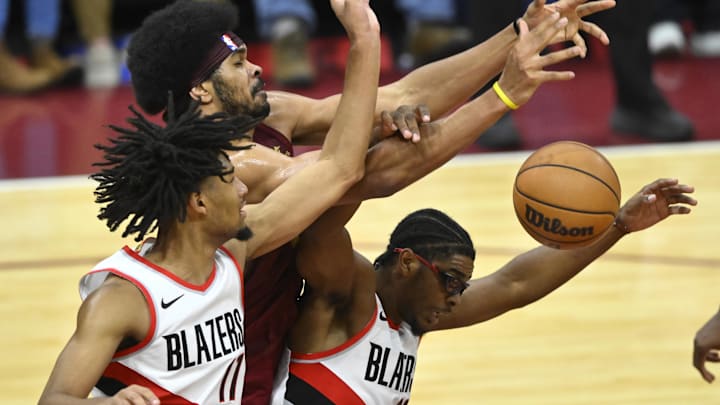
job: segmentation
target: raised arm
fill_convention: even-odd
[[[493,90],[489,90],[444,118],[421,126],[422,141],[416,144],[406,142],[398,137],[389,138],[373,146],[368,153],[365,166],[366,176],[342,197],[341,204],[356,203],[366,199],[388,196],[417,180],[445,163],[475,141],[478,133],[482,132],[508,111],[508,107]],[[523,105],[541,84],[550,81],[572,79],[572,72],[555,72],[542,70],[547,66],[577,56],[580,52],[578,46],[540,56],[540,52],[557,33],[563,30],[568,21],[556,15],[550,17],[529,33],[522,23],[521,39],[513,47],[499,81],[500,85],[517,104]],[[259,146],[252,149],[238,152],[234,161],[236,167],[241,167],[243,180],[247,183],[250,190],[248,201],[255,203],[261,200],[281,183],[317,158],[317,151],[307,153],[291,159]],[[255,162],[263,162],[252,171],[256,173],[265,172],[263,176],[252,176],[248,166],[255,166]],[[408,108],[408,113],[425,108]]]
[[[419,126],[422,140],[415,145],[396,138],[388,139],[375,145],[368,154],[365,177],[344,196],[342,202],[351,203],[365,199],[389,196],[444,164],[474,142],[479,134],[496,122],[509,108],[498,96],[494,90],[490,89],[444,118]],[[543,55],[539,54],[557,33],[563,31],[568,21],[556,14],[550,16],[530,32],[522,22],[520,38],[513,46],[498,82],[510,99],[520,106],[526,103],[543,83],[550,81],[569,80],[575,76],[572,72],[544,71],[546,67],[579,55],[581,51],[577,46]]]
[[[302,310],[291,333],[289,341],[291,349],[307,353],[315,353],[339,346],[364,327],[372,315],[375,307],[375,273],[372,265],[365,257],[354,251],[349,234],[344,226],[360,205],[334,206],[302,233],[297,245],[298,254],[296,261],[298,270],[305,280],[306,288],[301,302]]]
[[[488,320],[511,310],[525,306],[545,296],[568,281],[609,249],[622,237],[628,233],[642,230],[650,227],[671,215],[691,213],[689,206],[694,206],[697,202],[686,193],[693,193],[693,187],[679,184],[676,179],[660,179],[648,185],[628,200],[618,213],[616,223],[595,243],[586,247],[568,250],[558,250],[542,246],[518,256],[494,273],[470,282],[471,286],[463,294],[461,304],[456,307],[451,314],[441,320],[435,329],[447,329],[470,325]]]
[[[502,70],[509,53],[518,38],[511,20],[505,28],[487,40],[459,54],[419,67],[399,80],[380,88],[375,115],[375,123],[380,123],[380,113],[385,110],[391,111],[402,105],[427,104],[432,117],[440,117],[467,100]],[[320,144],[333,118],[339,99],[337,95],[318,100],[281,92],[274,92],[268,96],[273,112],[266,122],[299,144]],[[581,19],[587,16],[614,7],[615,0],[590,1],[584,0],[562,0],[546,7],[545,1],[535,0],[528,9],[523,17],[531,30],[540,24],[547,16],[556,11],[569,20],[567,29],[557,33],[550,42],[573,40],[584,55],[586,51],[585,44],[577,33],[582,30],[598,38],[604,43],[608,43],[607,35],[597,26]]]
[[[351,43],[343,92],[337,112],[317,161],[310,164],[276,189],[260,204],[248,208],[247,224],[255,235],[247,242],[247,257],[253,257],[271,250],[296,236],[332,205],[357,181],[363,176],[364,162],[371,130],[379,77],[379,26],[367,0],[331,0],[333,9],[347,31]]]

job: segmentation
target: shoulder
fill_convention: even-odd
[[[138,286],[127,280],[111,274],[99,287],[89,294],[82,304],[78,316],[78,325],[93,328],[121,336],[144,336],[149,326],[149,313],[148,304]]]
[[[314,99],[296,94],[282,91],[271,91],[267,93],[268,95],[268,102],[271,107],[270,115],[262,122],[281,133],[287,138],[291,138],[293,128],[295,128],[303,110],[313,103]]]

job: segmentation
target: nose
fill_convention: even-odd
[[[252,76],[255,77],[259,77],[262,75],[263,71],[262,67],[253,63],[248,61],[248,65]]]
[[[241,181],[236,177],[234,177],[234,184],[239,197],[244,200],[248,192],[248,187]]]
[[[459,294],[455,294],[447,297],[446,301],[451,308],[452,308],[459,304],[461,299],[461,295]]]

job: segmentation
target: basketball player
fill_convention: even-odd
[[[104,204],[99,216],[113,232],[128,219],[123,236],[134,235],[140,240],[157,227],[157,240],[144,243],[138,253],[126,247],[103,261],[81,280],[82,304],[79,311],[77,328],[60,356],[39,402],[43,404],[100,403],[86,399],[94,385],[93,396],[114,397],[106,403],[141,404],[240,404],[246,370],[242,263],[288,242],[338,200],[362,175],[370,135],[379,74],[380,43],[378,22],[366,0],[332,0],[333,9],[346,30],[351,42],[344,93],[322,149],[321,158],[305,167],[256,206],[245,207],[246,186],[236,177],[227,152],[248,147],[236,144],[261,119],[242,114],[201,116],[193,107],[177,118],[173,113],[165,128],[149,122],[138,113],[128,121],[134,128],[113,128],[121,134],[107,146],[98,146],[105,153],[101,171],[91,177],[100,183],[95,191],[96,202]]]
[[[391,235],[386,250],[372,263],[353,250],[350,237],[343,226],[358,207],[353,205],[334,207],[303,233],[298,244],[298,270],[307,282],[301,301],[299,317],[290,334],[289,345],[292,351],[289,381],[276,384],[273,403],[283,403],[283,398],[291,403],[306,404],[405,404],[409,400],[420,337],[427,332],[463,327],[483,322],[536,301],[562,285],[609,249],[624,235],[648,228],[674,214],[688,214],[696,201],[688,195],[694,187],[680,184],[674,179],[660,179],[648,185],[628,200],[618,212],[615,223],[592,245],[571,250],[557,250],[542,246],[520,255],[492,274],[471,281],[475,252],[471,238],[461,226],[440,211],[429,209],[414,212],[401,221]]]
[[[709,383],[713,382],[715,378],[714,374],[708,371],[705,362],[720,362],[720,356],[718,352],[720,349],[720,310],[712,317],[706,323],[696,334],[694,341],[693,362],[694,367],[699,371],[703,379]]]
[[[148,113],[158,113],[165,110],[165,94],[172,89],[177,96],[176,103],[181,106],[193,99],[200,100],[202,113],[209,114],[218,111],[251,113],[258,116],[269,115],[253,134],[254,147],[232,156],[233,162],[251,191],[246,200],[256,202],[314,157],[309,153],[290,161],[283,154],[293,154],[291,141],[298,143],[315,143],[322,139],[337,107],[338,96],[317,100],[282,92],[262,92],[261,68],[249,62],[247,46],[229,32],[234,27],[236,11],[228,6],[213,3],[180,1],[150,16],[133,36],[129,49],[129,66],[138,103]],[[431,114],[440,116],[465,100],[505,66],[501,86],[517,105],[524,103],[541,83],[551,80],[565,80],[570,77],[567,72],[541,72],[543,67],[585,52],[585,44],[577,33],[580,28],[607,43],[607,36],[599,27],[585,22],[579,18],[614,6],[614,1],[567,0],[554,4],[555,9],[545,8],[543,0],[534,2],[517,26],[533,28],[522,42],[511,24],[488,41],[454,57],[420,68],[398,81],[379,89],[376,111],[392,110],[399,105],[416,105],[427,101],[428,109],[407,108],[396,114],[376,113],[375,123],[381,124],[385,134],[398,130],[407,138],[418,141],[420,132],[415,118],[419,115],[426,123]],[[248,365],[253,371],[248,376],[244,403],[267,403],[276,367],[283,349],[285,335],[295,316],[295,303],[302,281],[292,268],[294,261],[293,246],[287,245],[250,263],[246,269],[247,307]],[[479,108],[472,122],[477,129],[465,143],[453,142],[446,133],[420,151],[395,140],[380,143],[369,152],[366,167],[367,175],[343,202],[388,195],[448,160],[501,116],[495,93],[487,93],[482,102],[489,108]],[[537,28],[557,9],[569,22],[548,41]],[[579,44],[567,50],[541,57],[531,50],[545,42],[556,42],[568,38]],[[229,53],[228,47],[216,46],[225,32],[239,48]]]

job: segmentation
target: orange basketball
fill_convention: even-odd
[[[582,143],[570,141],[559,141],[542,147],[530,155],[520,168],[515,179],[513,191],[513,202],[516,215],[523,227],[534,239],[547,246],[560,249],[570,249],[590,244],[607,230],[612,223],[619,209],[621,194],[620,184],[616,173],[610,162],[597,150]]]

